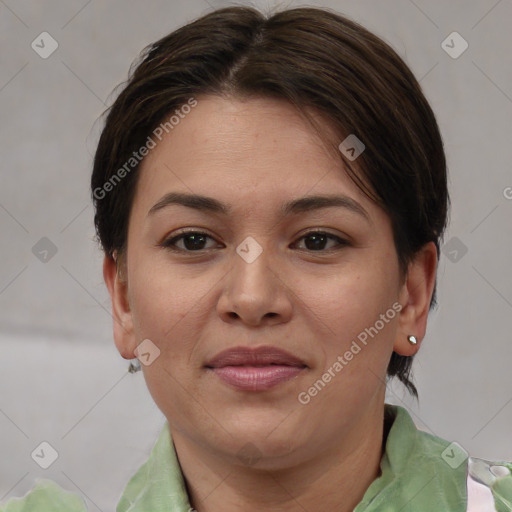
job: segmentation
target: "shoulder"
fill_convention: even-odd
[[[441,459],[452,468],[464,467],[465,475],[465,484],[467,499],[467,512],[512,512],[512,462],[493,460],[487,460],[471,456],[462,446],[455,442],[450,442],[419,430],[419,441],[430,447],[430,456],[436,456]],[[437,448],[432,450],[433,446]]]
[[[437,458],[440,465],[446,464],[453,469],[464,468],[464,476],[467,501],[467,512],[512,512],[512,462],[487,460],[471,456],[462,446],[455,442],[450,442],[422,431],[418,431],[418,442],[427,447],[426,451],[430,457]]]
[[[400,474],[407,475],[407,482],[413,481],[420,473],[423,480],[428,480],[431,495],[442,494],[450,510],[469,512],[512,512],[512,463],[506,461],[486,460],[474,457],[457,442],[452,442],[424,431],[417,428],[407,410],[398,406],[388,407],[386,412],[394,419],[395,432],[391,429],[391,447],[390,452],[394,452],[396,468]],[[389,453],[392,463],[393,453]]]
[[[37,479],[35,485],[24,497],[18,498],[12,498],[6,503],[0,506],[0,512],[87,512],[87,508],[83,500],[77,495],[60,487],[58,484],[51,480],[45,479]]]

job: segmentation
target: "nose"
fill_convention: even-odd
[[[225,322],[234,322],[238,321],[251,326],[258,326],[264,324],[277,324],[289,321],[293,308],[292,300],[293,294],[291,287],[282,271],[278,267],[276,260],[269,257],[268,251],[264,250],[253,260],[242,257],[238,252],[234,252],[232,266],[224,281],[224,287],[218,301],[217,309],[220,316]]]

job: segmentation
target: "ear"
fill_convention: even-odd
[[[118,273],[116,262],[110,255],[106,255],[104,259],[103,268],[103,274],[105,282],[110,294],[112,304],[113,328],[114,340],[117,348],[122,357],[126,359],[132,359],[136,357],[134,353],[136,346],[131,310],[128,298],[128,288],[127,281],[121,279]]]
[[[406,279],[400,290],[399,301],[402,306],[399,317],[399,325],[396,339],[393,348],[394,352],[404,356],[412,356],[419,350],[421,341],[425,336],[430,303],[436,279],[437,261],[437,250],[434,242],[429,242],[423,246],[409,265]],[[418,342],[415,346],[408,341],[408,335],[414,335]]]

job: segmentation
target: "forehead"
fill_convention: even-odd
[[[330,151],[325,141],[293,107],[284,101],[266,98],[252,98],[247,100],[229,99],[213,96],[197,97],[197,105],[174,126],[145,158],[141,166],[134,208],[142,208],[144,216],[165,192],[176,191],[213,196],[226,203],[243,203],[246,208],[252,203],[281,204],[285,195],[287,199],[308,194],[344,193],[370,206],[368,199],[349,178],[343,168],[341,159]],[[312,112],[329,139],[336,143],[336,135],[330,125]]]

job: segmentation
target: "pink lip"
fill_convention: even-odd
[[[296,376],[308,366],[304,362],[286,351],[270,346],[262,346],[257,348],[243,347],[237,347],[225,350],[221,352],[204,366],[210,370],[226,383],[239,389],[255,391],[266,390],[271,388],[278,384],[289,380]]]

